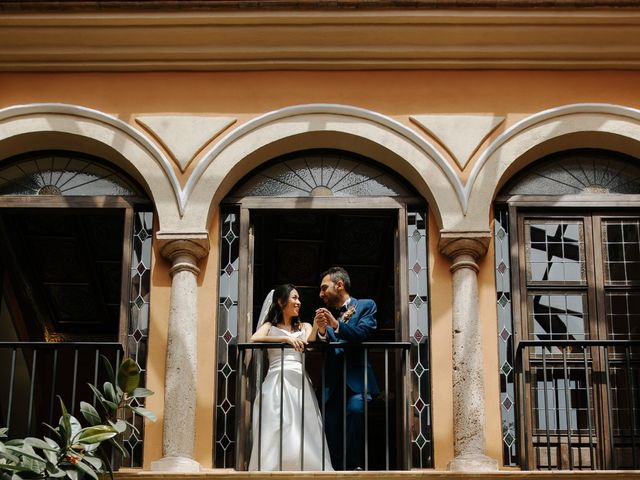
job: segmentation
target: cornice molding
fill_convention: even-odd
[[[86,12],[30,13],[3,13],[0,17],[0,71],[116,71],[181,70],[288,70],[307,69],[332,70],[368,69],[474,69],[489,68],[514,69],[640,69],[640,9],[466,9],[300,10],[264,10],[252,11],[99,13]]]

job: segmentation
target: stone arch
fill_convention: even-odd
[[[640,110],[616,105],[604,104],[574,104],[559,107],[537,113],[515,124],[497,138],[482,154],[472,171],[465,189],[465,195],[467,208],[465,217],[468,230],[488,230],[491,205],[495,196],[502,186],[519,171],[535,160],[552,153],[573,148],[597,148],[623,153],[640,158]]]
[[[287,107],[261,116],[241,126],[230,133],[208,151],[194,170],[183,192],[185,208],[184,220],[187,227],[197,232],[208,226],[213,213],[222,199],[242,177],[261,164],[278,156],[295,151],[316,148],[336,148],[365,156],[390,167],[412,184],[420,194],[426,198],[441,228],[452,228],[462,219],[463,191],[457,176],[449,164],[431,144],[409,128],[388,117],[363,109],[346,105],[315,104]]]
[[[169,161],[157,147],[133,127],[118,119],[98,111],[74,105],[60,104],[28,104],[0,109],[0,146],[3,159],[31,151],[49,149],[69,150],[93,155],[105,159],[126,171],[142,186],[155,204],[161,229],[166,228],[173,229],[179,224],[181,211],[179,183]]]

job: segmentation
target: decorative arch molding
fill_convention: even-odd
[[[441,154],[426,140],[413,130],[390,118],[375,112],[353,106],[333,104],[309,104],[288,107],[267,113],[248,122],[229,133],[207,152],[195,168],[183,191],[186,224],[201,229],[209,224],[209,220],[218,204],[236,183],[246,174],[262,163],[276,157],[293,151],[314,148],[337,148],[363,155],[391,167],[413,184],[421,195],[427,199],[441,228],[454,228],[463,218],[464,197],[462,185],[456,173]]]
[[[148,192],[155,204],[161,228],[165,225],[178,225],[183,208],[180,202],[180,185],[169,160],[152,142],[132,126],[114,117],[99,111],[75,105],[52,103],[39,103],[33,104],[21,105],[0,109],[0,146],[6,147],[8,156],[26,152],[30,150],[54,148],[64,148],[99,156],[118,165],[133,176]]]
[[[472,230],[488,229],[490,207],[495,196],[502,186],[516,173],[538,158],[562,150],[577,148],[601,148],[640,157],[640,110],[628,107],[610,104],[585,103],[567,105],[539,112],[515,124],[495,139],[482,154],[475,165],[464,188],[466,226]]]

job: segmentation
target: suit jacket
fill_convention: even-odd
[[[333,348],[328,351],[325,379],[325,401],[338,388],[342,388],[341,380],[345,358],[347,363],[346,380],[348,386],[353,392],[364,393],[365,389],[364,376],[366,368],[367,380],[367,393],[376,396],[379,392],[379,388],[370,364],[364,362],[364,349],[358,348]],[[358,300],[351,298],[349,306],[355,305],[355,311],[346,321],[342,316],[337,319],[340,323],[337,334],[332,327],[327,327],[327,341],[345,343],[360,343],[366,340],[377,327],[376,317],[377,309],[375,302],[369,299]]]

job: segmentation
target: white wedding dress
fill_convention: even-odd
[[[332,471],[330,456],[323,429],[322,420],[316,397],[307,373],[302,371],[302,354],[291,348],[284,348],[284,360],[282,361],[282,349],[278,347],[268,349],[269,368],[261,389],[254,402],[252,428],[253,442],[249,466],[249,470],[274,471],[297,471],[301,470],[314,471]],[[269,331],[270,336],[292,336],[303,337],[304,331],[290,333],[273,325]],[[282,404],[282,443],[280,443],[281,427],[280,429],[281,406]],[[303,410],[303,381],[304,383],[304,415]],[[282,402],[280,401],[281,391],[281,377],[282,379]],[[322,462],[324,445],[324,469]],[[259,435],[261,440],[259,447],[258,442]],[[304,416],[304,432],[302,429]],[[280,453],[282,458],[280,465]]]

